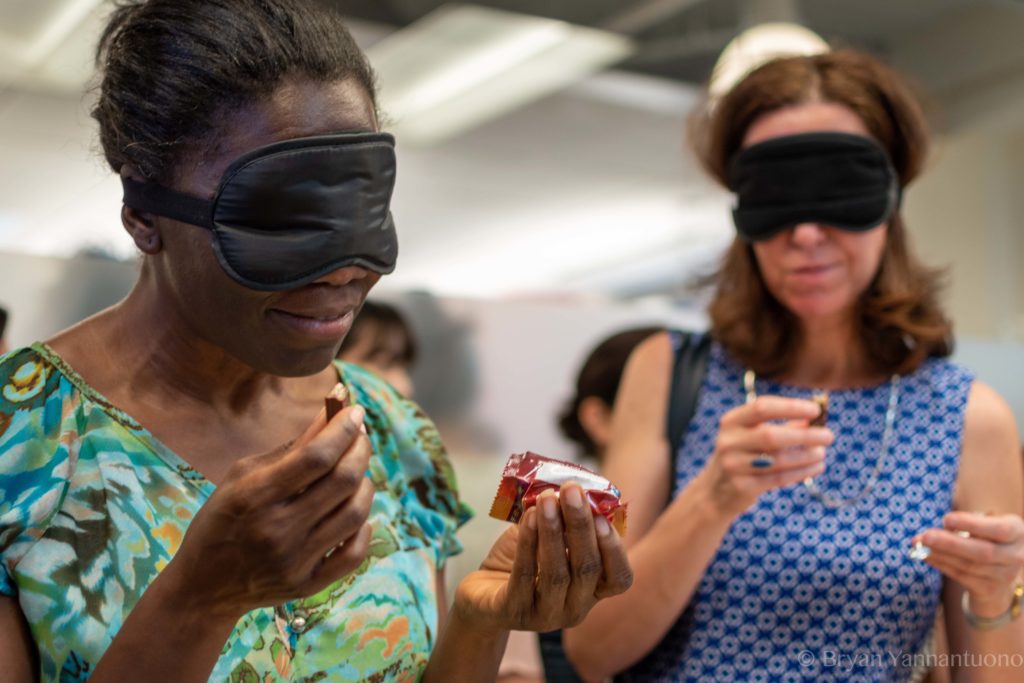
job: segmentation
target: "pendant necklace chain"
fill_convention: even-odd
[[[893,374],[890,380],[890,390],[884,425],[884,429],[875,465],[864,487],[854,496],[850,498],[840,498],[832,496],[820,490],[812,477],[805,478],[803,483],[813,497],[817,499],[828,508],[837,509],[853,505],[868,496],[876,486],[889,454],[890,441],[893,431],[899,398],[900,378],[898,374]],[[752,402],[757,396],[755,385],[756,381],[755,371],[747,369],[743,379],[747,403]]]

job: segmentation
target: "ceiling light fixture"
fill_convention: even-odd
[[[470,5],[446,5],[406,28],[397,31],[368,48],[367,53],[380,81],[381,106],[388,126],[403,142],[426,144],[438,142],[565,87],[626,57],[633,50],[630,40],[613,33],[573,25],[565,22]]]

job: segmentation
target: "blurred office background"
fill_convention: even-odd
[[[960,359],[1007,396],[1024,425],[1024,162],[1024,4],[1013,0],[489,0],[473,5],[445,5],[439,0],[325,0],[350,19],[353,32],[379,71],[385,125],[399,136],[399,179],[393,207],[402,246],[398,270],[379,285],[379,296],[395,302],[411,317],[424,349],[416,372],[419,398],[441,425],[474,503],[486,509],[505,453],[528,449],[564,457],[572,455],[554,428],[554,415],[570,393],[573,375],[590,345],[610,331],[633,324],[703,325],[702,294],[690,284],[709,269],[732,236],[728,196],[703,177],[685,149],[684,122],[722,49],[741,29],[779,20],[804,25],[833,43],[870,49],[912,77],[928,101],[937,136],[930,171],[907,194],[907,220],[925,261],[951,268],[947,301],[957,326]],[[0,0],[0,303],[12,311],[8,339],[18,345],[43,337],[123,297],[135,277],[135,253],[119,222],[120,184],[103,166],[89,115],[93,47],[108,6],[103,0]]]

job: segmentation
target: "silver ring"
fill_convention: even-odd
[[[771,467],[774,465],[775,461],[774,457],[766,453],[762,453],[751,460],[751,467],[758,469],[766,469]]]

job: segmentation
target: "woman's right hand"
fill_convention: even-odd
[[[225,479],[191,522],[180,548],[164,572],[172,572],[190,599],[199,600],[205,610],[215,610],[236,618],[253,609],[311,595],[357,568],[366,557],[371,533],[367,520],[374,492],[372,482],[365,476],[372,447],[363,429],[364,408],[355,405],[340,412],[328,423],[324,411],[296,441],[269,453],[244,458],[234,463]]]
[[[786,486],[820,474],[824,471],[825,449],[834,439],[833,433],[825,427],[809,427],[807,423],[819,414],[820,407],[812,401],[774,396],[760,396],[751,402],[730,410],[722,416],[714,453],[698,478],[707,488],[712,501],[721,512],[731,517],[738,516],[751,507],[762,494],[769,490]]]

